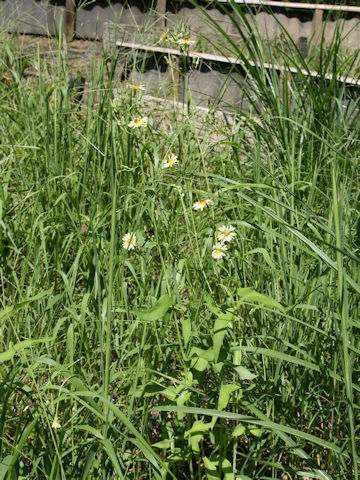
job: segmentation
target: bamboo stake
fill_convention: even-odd
[[[66,40],[67,42],[71,42],[73,40],[75,27],[75,0],[66,0],[65,11],[65,34]]]
[[[315,10],[313,17],[312,23],[313,33],[313,40],[316,45],[320,42],[322,35],[323,10]]]
[[[166,23],[165,19],[166,7],[166,0],[158,0],[157,6],[156,10],[157,16],[156,26],[163,28],[164,28]]]

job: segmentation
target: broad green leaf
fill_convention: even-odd
[[[187,390],[183,390],[180,394],[176,399],[176,404],[179,406],[183,406],[191,397],[191,392]],[[184,414],[180,412],[178,414],[178,418],[179,420],[183,420],[184,416]]]
[[[251,288],[238,288],[237,293],[240,297],[240,302],[257,303],[264,306],[274,308],[282,312],[286,312],[284,308],[280,303],[268,296],[257,292]]]
[[[0,464],[0,480],[4,480],[6,477],[12,462],[13,456],[11,455],[7,455],[2,461]]]
[[[225,480],[233,480],[234,476],[232,465],[228,459],[224,458],[221,460],[221,464],[222,472],[224,477],[222,478]]]
[[[209,364],[209,362],[203,358],[197,357],[191,359],[190,368],[193,368],[199,372],[202,372],[206,370]]]
[[[257,375],[252,374],[249,370],[242,366],[236,366],[238,367],[234,367],[234,369],[237,373],[238,376],[240,380],[251,380],[257,377],[255,376]]]
[[[151,446],[156,448],[163,449],[169,449],[171,447],[171,443],[169,439],[165,439],[165,440],[160,441],[153,444]]]
[[[221,478],[220,473],[218,470],[218,461],[212,461],[208,458],[204,456],[202,458],[206,471],[206,476],[207,480],[217,480]]]
[[[223,345],[223,341],[228,327],[231,322],[233,315],[229,313],[226,313],[221,315],[215,320],[214,329],[213,341],[214,355],[214,361],[217,363],[222,345]]]
[[[217,406],[218,410],[223,410],[227,405],[229,401],[230,397],[232,393],[240,388],[238,385],[234,384],[228,384],[226,385],[222,384],[220,388],[218,401],[218,405]]]
[[[185,438],[189,437],[187,436],[194,435],[200,433],[206,432],[212,428],[213,426],[211,422],[205,424],[202,420],[198,420],[193,423],[193,424],[191,428],[185,432],[184,437]]]
[[[184,318],[181,322],[182,326],[182,330],[184,341],[186,347],[192,334],[191,329],[191,319],[189,318]]]
[[[168,295],[162,295],[154,306],[148,310],[133,310],[135,315],[142,320],[147,321],[155,321],[163,317],[173,304],[173,299]]]
[[[203,421],[199,420],[194,422],[192,426],[189,430],[185,432],[184,437],[185,438],[190,437],[190,445],[192,449],[195,453],[199,453],[200,452],[199,443],[202,439],[203,438],[203,434],[208,431],[214,426],[213,422],[207,423],[206,425]]]
[[[246,425],[241,424],[237,425],[233,431],[232,435],[235,437],[243,436],[245,435],[249,436],[253,436],[257,437],[262,435],[262,429],[254,425],[248,424]]]
[[[244,424],[240,423],[235,427],[235,428],[232,433],[232,436],[236,437],[243,436],[246,434],[246,428]]]
[[[196,357],[202,358],[208,361],[214,361],[214,352],[212,348],[206,349],[206,350],[196,347],[192,347],[190,351],[189,358]]]
[[[0,362],[4,362],[12,359],[16,354],[18,352],[26,348],[28,348],[36,344],[49,342],[52,341],[52,337],[44,337],[46,338],[38,339],[30,339],[19,342],[11,347],[11,348],[4,352],[0,353]]]

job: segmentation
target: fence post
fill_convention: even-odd
[[[65,11],[65,35],[67,43],[72,41],[74,36],[75,20],[75,0],[66,0]]]
[[[166,0],[158,0],[156,11],[157,17],[156,26],[163,28],[165,27],[165,22],[166,4]]]
[[[316,45],[320,42],[322,35],[322,30],[323,14],[323,10],[319,9],[315,9],[312,22],[313,36],[313,41]]]

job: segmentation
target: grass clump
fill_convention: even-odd
[[[1,70],[11,81],[1,83],[0,204],[1,373],[0,468],[2,478],[57,479],[122,478],[233,479],[358,478],[358,438],[359,368],[358,303],[359,293],[359,129],[356,98],[350,98],[344,83],[326,79],[324,66],[318,79],[300,73],[307,65],[300,55],[284,54],[285,65],[298,66],[300,74],[286,81],[276,73],[254,68],[233,44],[234,54],[243,59],[252,88],[248,95],[253,111],[231,122],[186,111],[157,111],[140,89],[114,84],[115,61],[94,63],[81,99],[76,99],[60,42],[55,68],[47,69],[40,55],[26,58],[37,75],[25,78],[23,59],[8,37],[2,36]],[[325,60],[335,76],[346,75],[347,63],[337,64],[338,36]],[[251,35],[246,46],[257,62],[262,60],[258,39]],[[233,22],[244,21],[240,10],[234,12]]]

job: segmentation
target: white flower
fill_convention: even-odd
[[[227,246],[223,243],[218,242],[213,246],[212,257],[216,260],[220,260],[226,255],[225,252],[227,250]]]
[[[159,41],[161,42],[165,41],[169,39],[169,33],[167,30],[163,32],[160,36]]]
[[[230,242],[235,239],[236,236],[235,229],[236,228],[231,225],[224,225],[220,227],[219,226],[219,231],[217,235],[218,240],[223,243],[228,242]]]
[[[128,125],[128,127],[135,129],[135,128],[146,127],[148,122],[148,117],[137,117],[133,119],[135,120],[130,121]]]
[[[141,90],[139,91],[144,91],[146,90],[145,85],[141,84],[133,83],[135,84],[127,84],[127,88],[129,88],[135,91]]]
[[[135,248],[136,244],[136,235],[134,232],[131,232],[127,233],[123,236],[122,241],[123,242],[122,247],[127,250],[131,250]]]
[[[61,428],[61,426],[59,422],[58,423],[58,419],[56,416],[52,424],[52,426],[53,429],[57,429]]]
[[[205,208],[210,205],[212,205],[215,203],[210,199],[200,199],[200,200],[194,203],[193,205],[193,209],[196,210],[201,210],[201,211]]]
[[[172,166],[176,163],[177,163],[177,156],[173,154],[169,154],[164,160],[162,166],[162,168],[168,168]]]
[[[179,41],[177,41],[179,45],[185,45],[185,46],[194,44],[195,42],[191,40],[189,40],[191,39],[187,36],[184,37],[177,40]]]

